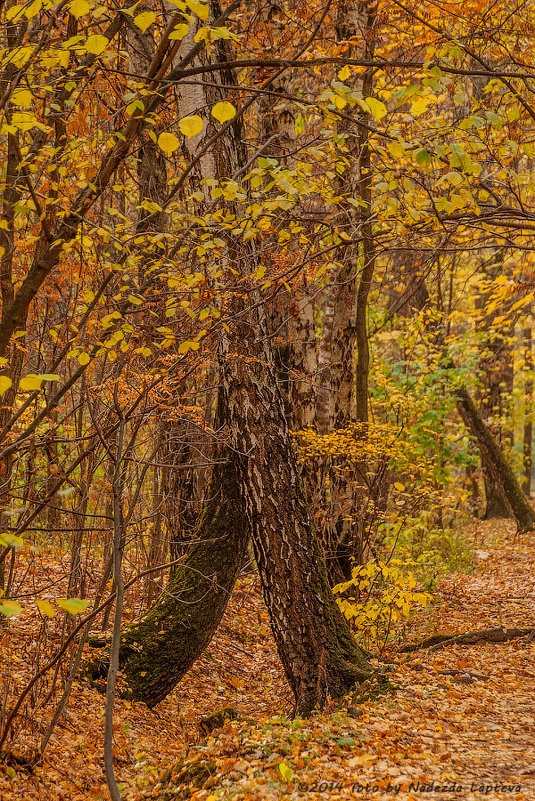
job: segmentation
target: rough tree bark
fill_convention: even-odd
[[[313,425],[315,420],[315,394],[313,377],[316,370],[316,346],[314,304],[311,285],[303,273],[299,287],[294,280],[291,292],[277,285],[275,297],[266,307],[269,327],[273,335],[274,353],[278,378],[285,405],[286,413],[291,430],[298,431]],[[294,94],[295,76],[288,70],[282,73],[278,67],[267,68],[263,67],[256,72],[259,83],[271,77],[270,92],[281,96],[276,98],[271,94],[260,94],[258,100],[259,147],[263,156],[277,159],[279,170],[293,170],[296,164],[295,104],[287,98]],[[283,58],[292,54],[286,51],[294,36],[291,24],[291,11],[286,0],[277,3],[272,0],[260,7],[256,35],[262,43],[266,59],[275,51]],[[281,210],[276,225],[280,231],[288,227],[288,215]],[[298,242],[290,241],[286,245],[287,252],[298,261]],[[312,491],[306,470],[302,476],[309,495]],[[270,258],[265,251],[262,259]]]
[[[188,537],[190,547],[184,562],[173,566],[169,582],[149,611],[124,632],[121,640],[120,661],[126,686],[125,694],[152,707],[167,696],[206,648],[219,624],[226,607],[235,582],[246,558],[249,532],[237,481],[236,469],[231,462],[220,463],[221,453],[215,452],[216,460],[207,490],[204,507]],[[183,505],[195,499],[183,497],[188,488],[193,493],[193,479],[190,470],[178,471],[190,458],[189,439],[191,432],[184,421],[171,420],[162,422],[166,479],[162,488],[162,502],[170,531],[171,557],[175,559],[183,554],[182,531],[177,531],[184,523]],[[158,154],[148,143],[144,141],[139,158],[140,199],[155,200],[164,208],[166,192],[166,175]],[[129,39],[129,53],[135,69],[142,74],[154,48],[152,38],[132,27]],[[94,679],[107,671],[107,658],[98,658],[85,667]],[[169,226],[166,215],[162,213],[147,219],[140,218],[141,227]],[[199,164],[194,180],[198,182],[203,178],[202,172],[213,170],[213,162],[210,156],[208,163]],[[185,103],[191,104],[204,99],[197,86],[195,96],[186,91]],[[219,403],[217,426],[221,425],[221,403]]]
[[[129,695],[135,700],[144,701],[150,708],[164,699],[207,647],[222,618],[235,582],[246,558],[249,532],[241,500],[236,471],[232,462],[215,465],[207,494],[208,499],[195,528],[192,546],[185,561],[175,571],[167,586],[149,612],[125,631],[121,643],[121,664]]]

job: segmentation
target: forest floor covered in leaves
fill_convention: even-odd
[[[434,605],[416,615],[382,655],[394,661],[376,665],[389,668],[387,693],[365,700],[352,698],[306,720],[291,720],[291,697],[279,664],[255,576],[242,579],[211,648],[171,696],[152,712],[142,705],[117,700],[115,741],[116,771],[126,800],[195,801],[281,799],[420,799],[429,798],[464,799],[535,799],[535,642],[522,637],[503,643],[454,644],[438,649],[399,654],[399,641],[417,642],[438,632],[451,634],[497,627],[531,627],[535,625],[534,535],[515,536],[511,524],[495,522],[474,524],[466,534],[474,543],[476,556],[473,573],[451,573],[440,579]],[[0,767],[0,798],[24,801],[107,799],[102,757],[104,697],[80,681],[75,685],[66,714],[62,717],[40,764],[30,770],[23,768],[25,752],[50,717],[50,708],[26,710],[28,718],[8,764]],[[8,622],[2,660],[20,666],[18,680],[29,674],[25,661],[29,623],[23,615]],[[200,717],[231,704],[240,716],[205,737],[199,732]]]

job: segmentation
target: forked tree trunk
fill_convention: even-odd
[[[131,696],[152,706],[165,697],[206,646],[217,627],[244,556],[250,528],[273,633],[288,681],[295,695],[297,714],[307,714],[329,696],[338,697],[373,671],[363,650],[356,644],[330,590],[326,569],[311,525],[296,466],[282,400],[277,382],[262,302],[255,284],[240,283],[238,292],[234,292],[236,269],[246,275],[253,273],[257,256],[251,245],[236,245],[229,235],[227,258],[233,269],[228,274],[226,317],[221,349],[224,396],[220,411],[229,435],[233,463],[215,467],[207,504],[195,533],[199,542],[149,613],[124,633],[121,651],[123,670]],[[214,164],[218,177],[233,173],[246,162],[242,122],[237,118],[214,148]],[[219,71],[222,91],[211,100],[226,99],[225,85],[236,83],[231,68]],[[230,56],[229,43],[219,39],[214,45],[213,57],[221,63]]]
[[[281,661],[294,696],[296,714],[305,715],[324,703],[328,696],[338,697],[371,674],[371,667],[363,650],[356,644],[331,592],[325,563],[311,524],[291,442],[283,401],[276,378],[273,354],[261,294],[256,285],[245,278],[255,272],[258,256],[253,246],[228,237],[227,258],[233,269],[225,278],[227,289],[226,329],[222,336],[222,365],[224,392],[224,413],[233,451],[236,455],[236,468],[273,633]],[[233,173],[247,162],[242,121],[237,119],[225,138],[220,139],[216,161],[221,176],[226,168]],[[232,56],[228,41],[216,42],[217,56],[221,62]],[[236,83],[234,73],[230,69],[219,72],[224,82]],[[243,277],[236,292],[234,271],[239,271]]]
[[[518,530],[521,533],[532,530],[535,526],[535,513],[528,502],[520,484],[506,459],[499,445],[488,427],[482,419],[470,395],[464,388],[456,389],[458,410],[465,424],[472,435],[476,439],[481,455],[482,460],[491,472],[495,483],[500,489],[516,521]]]

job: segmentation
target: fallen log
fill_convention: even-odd
[[[454,635],[450,634],[440,634],[434,635],[419,643],[411,644],[405,644],[399,648],[399,653],[409,653],[427,648],[431,651],[436,651],[453,644],[457,644],[472,645],[482,643],[502,643],[514,639],[527,636],[531,639],[535,639],[535,628],[502,628],[501,627],[486,630],[467,632]]]

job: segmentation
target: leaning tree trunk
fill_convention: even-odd
[[[482,382],[480,405],[483,418],[490,421],[490,430],[499,447],[508,440],[512,443],[512,430],[508,433],[503,427],[501,422],[506,406],[505,395],[512,392],[513,376],[513,361],[512,350],[508,340],[512,333],[511,323],[506,329],[503,322],[496,326],[495,321],[497,314],[496,310],[488,312],[485,305],[488,295],[482,292],[476,301],[481,311],[481,324],[487,335],[478,366],[481,372]],[[486,498],[485,519],[511,517],[510,505],[501,487],[501,482],[495,478],[495,470],[486,457],[482,456],[482,467]],[[498,254],[493,266],[483,268],[487,282],[494,281],[498,275],[502,274],[505,253],[502,249]]]
[[[186,559],[178,568],[152,608],[141,619],[128,626],[121,639],[120,662],[126,686],[122,693],[136,701],[143,701],[151,708],[166,697],[207,647],[222,618],[235,582],[246,558],[249,535],[240,495],[236,471],[231,461],[214,466],[205,506],[195,528],[193,544]],[[98,658],[86,664],[86,670],[94,679],[107,672],[107,659]]]
[[[465,424],[470,432],[475,438],[481,453],[482,460],[491,470],[494,482],[498,486],[516,521],[518,530],[521,533],[532,530],[535,526],[535,513],[526,498],[521,486],[492,433],[479,414],[473,401],[465,388],[456,389],[458,410]]]

